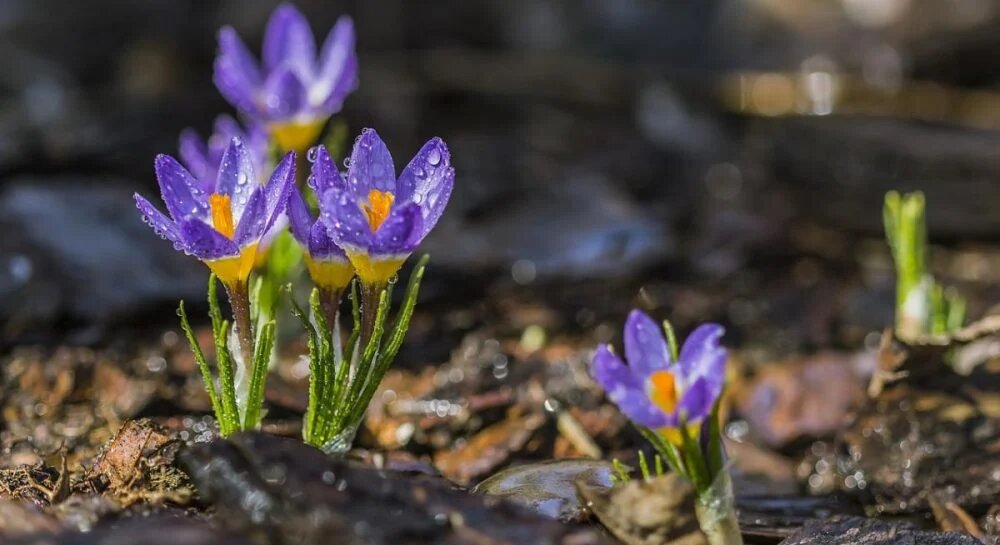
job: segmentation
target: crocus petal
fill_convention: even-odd
[[[720,383],[725,378],[717,375],[723,375],[727,351],[718,343],[724,333],[724,328],[717,324],[708,323],[697,327],[686,339],[680,351],[678,363],[681,369],[682,379],[682,388],[686,386],[684,382],[692,382],[700,377],[717,377]]]
[[[413,202],[420,206],[423,218],[423,233],[424,237],[433,228],[442,214],[450,197],[454,183],[454,170],[451,166],[449,150],[442,139],[435,137],[426,143],[401,173],[396,186],[396,199]]]
[[[219,33],[219,53],[214,64],[214,74],[213,79],[221,94],[238,109],[250,115],[257,115],[257,101],[256,92],[263,81],[256,61],[234,29],[228,26],[222,28]]]
[[[685,390],[678,405],[678,411],[684,415],[688,423],[696,423],[701,421],[709,415],[716,400],[721,393],[721,384],[717,385],[707,378],[699,378]]]
[[[634,310],[629,314],[624,331],[624,341],[625,355],[630,366],[638,376],[646,378],[655,371],[667,369],[670,363],[670,358],[664,334],[658,325],[646,314],[638,310]]]
[[[290,191],[286,208],[286,213],[289,218],[290,230],[293,236],[301,246],[308,248],[311,231],[315,223],[310,213],[303,197],[301,193],[297,187],[293,187]]]
[[[312,175],[309,179],[310,187],[315,191],[317,195],[321,195],[333,187],[346,188],[346,182],[343,178],[331,156],[325,146],[319,145],[316,149],[315,159],[312,166]]]
[[[240,247],[244,247],[251,243],[259,241],[268,227],[265,190],[262,186],[255,184],[256,188],[250,196],[233,235],[233,241]]]
[[[346,261],[347,257],[343,249],[336,245],[330,236],[326,226],[321,222],[317,222],[312,227],[309,235],[308,248],[309,255],[317,259],[328,260],[334,258]]]
[[[264,85],[262,106],[266,118],[272,120],[283,120],[292,116],[301,110],[308,104],[307,90],[303,83],[301,77],[291,65],[283,65],[269,75]]]
[[[185,242],[184,252],[203,260],[211,260],[239,255],[239,248],[235,242],[226,237],[201,220],[191,218],[179,223],[180,233]]]
[[[163,199],[173,220],[178,221],[187,217],[205,217],[208,211],[207,199],[198,181],[171,156],[161,154],[154,159],[154,168]]]
[[[251,194],[258,185],[252,158],[242,140],[238,137],[232,137],[223,154],[220,162],[216,184],[215,193],[231,196],[233,217],[239,222]]]
[[[379,256],[409,254],[417,247],[423,238],[422,219],[419,205],[412,204],[394,207],[386,219],[372,237],[369,249],[369,254]]]
[[[312,104],[335,110],[339,110],[344,97],[357,86],[357,62],[355,50],[355,34],[353,22],[350,17],[341,16],[327,37],[322,47],[315,84],[310,88],[310,99]]]
[[[182,161],[189,171],[200,183],[203,191],[210,192],[215,188],[212,177],[215,173],[215,166],[209,155],[209,150],[207,145],[193,129],[186,129],[179,135],[179,154]]]
[[[309,70],[302,75],[311,75],[314,71],[315,55],[315,40],[305,16],[291,4],[285,3],[277,7],[268,22],[263,41],[263,61],[265,70],[272,71],[281,65],[291,63],[297,65],[302,69]]]
[[[359,205],[357,200],[350,192],[336,188],[332,188],[320,197],[320,218],[329,231],[329,235],[338,246],[345,249],[367,251],[372,235],[368,220]]]
[[[284,213],[291,190],[295,185],[295,152],[288,152],[277,166],[263,189],[266,205],[265,212],[266,222],[264,230],[270,230],[279,216]]]
[[[137,207],[142,214],[144,221],[151,226],[158,235],[163,238],[172,242],[177,249],[182,250],[184,246],[180,231],[176,224],[168,218],[146,199],[136,192],[134,199]]]
[[[387,147],[374,129],[366,128],[356,140],[350,161],[348,172],[348,188],[352,193],[360,198],[367,198],[369,193],[372,189],[394,192],[396,188],[395,171],[392,159]]]
[[[650,428],[660,428],[671,424],[673,420],[650,401],[645,391],[643,381],[634,375],[632,371],[616,356],[611,352],[607,345],[600,345],[595,354],[591,369],[592,375],[607,393],[609,399],[616,404],[627,417],[637,424]]]

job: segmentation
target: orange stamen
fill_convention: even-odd
[[[367,204],[361,205],[367,217],[372,232],[375,232],[387,218],[394,200],[394,195],[389,192],[384,192],[374,189],[369,192]]]
[[[675,378],[673,374],[668,371],[658,371],[651,374],[649,378],[651,384],[650,399],[662,410],[668,414],[673,414],[676,408],[678,397]]]
[[[209,201],[214,228],[229,239],[233,238],[235,230],[233,219],[231,203],[231,196],[214,193],[210,196]]]

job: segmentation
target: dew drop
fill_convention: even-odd
[[[237,184],[240,185],[245,185],[248,181],[248,175],[244,172],[240,172],[238,175],[237,180]]]
[[[429,153],[427,159],[429,164],[433,166],[437,166],[441,160],[441,155],[439,149],[433,148]]]
[[[316,161],[318,152],[318,147],[314,146],[309,149],[307,153],[307,159],[310,163],[314,163]]]

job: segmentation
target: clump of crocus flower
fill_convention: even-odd
[[[303,154],[316,140],[330,116],[339,111],[345,98],[357,87],[358,64],[355,52],[355,35],[352,21],[347,17],[341,17],[327,37],[317,57],[315,40],[306,18],[291,4],[281,4],[272,15],[264,35],[262,62],[258,63],[233,28],[225,27],[219,32],[219,53],[215,63],[215,83],[224,97],[246,116],[264,125],[277,145],[284,151],[293,150]]]
[[[593,358],[592,375],[623,413],[632,420],[674,471],[688,478],[698,492],[697,512],[700,525],[713,545],[730,545],[742,543],[734,508],[730,480],[724,465],[718,411],[718,405],[725,381],[726,350],[718,344],[724,329],[717,324],[705,324],[695,328],[678,351],[672,328],[666,321],[661,329],[647,314],[635,310],[629,316],[624,329],[624,351],[627,364],[606,345],[601,345]]]
[[[201,259],[210,269],[209,302],[216,359],[214,373],[192,331],[182,302],[177,311],[200,368],[223,436],[260,425],[266,374],[275,354],[275,316],[279,282],[293,274],[301,256],[314,284],[308,316],[291,300],[308,336],[310,368],[309,405],[304,419],[303,438],[332,454],[347,451],[376,388],[399,349],[412,316],[427,257],[423,257],[413,270],[402,304],[389,328],[391,294],[402,264],[437,222],[448,200],[455,177],[447,147],[437,137],[428,142],[397,179],[389,152],[373,130],[365,130],[357,141],[346,176],[340,173],[327,147],[312,147],[330,118],[358,83],[352,21],[343,16],[328,36],[317,59],[315,42],[305,17],[288,3],[276,8],[265,32],[262,64],[258,64],[232,28],[223,28],[219,35],[220,51],[215,64],[215,81],[220,91],[242,113],[245,126],[225,114],[217,118],[212,135],[204,140],[189,129],[180,138],[181,163],[166,154],[156,157],[156,173],[168,214],[163,214],[141,195],[134,198],[147,223],[179,250]],[[339,308],[353,281],[353,330],[345,340],[341,333]],[[218,279],[225,286],[233,313],[231,320],[224,319],[216,294]],[[288,152],[273,168],[272,149]],[[269,240],[276,237],[275,247],[284,251],[264,251]],[[286,214],[292,236],[284,238]],[[332,136],[344,133],[343,125],[337,125]]]
[[[256,427],[259,421],[264,375],[271,353],[274,323],[270,322],[255,330],[249,280],[261,239],[283,212],[295,179],[294,153],[288,153],[264,184],[260,183],[251,154],[239,138],[234,137],[222,153],[214,187],[207,188],[172,157],[160,154],[155,161],[155,172],[169,216],[163,214],[145,198],[135,194],[136,203],[144,218],[160,236],[172,242],[176,248],[203,261],[213,273],[210,285],[213,324],[218,360],[220,385],[218,389],[206,362],[189,331],[182,303],[180,312],[199,361],[224,435],[239,429]],[[228,294],[233,312],[232,326],[221,319],[214,295],[216,277],[222,282]]]

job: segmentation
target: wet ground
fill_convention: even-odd
[[[733,371],[725,428],[744,538],[750,543],[988,543],[1000,536],[1000,340],[992,323],[959,336],[960,348],[881,346],[882,329],[893,321],[894,273],[881,233],[881,200],[886,189],[922,189],[927,193],[934,274],[967,296],[971,318],[987,317],[1000,297],[1000,236],[994,84],[995,16],[960,21],[939,1],[877,29],[830,14],[826,20],[796,10],[800,3],[704,2],[692,7],[597,1],[578,9],[567,2],[462,3],[427,11],[404,2],[348,3],[334,12],[300,1],[321,28],[342,11],[354,13],[361,39],[362,85],[343,112],[352,129],[373,124],[401,156],[432,134],[442,135],[452,148],[459,180],[450,209],[425,247],[432,259],[408,340],[373,403],[348,459],[333,461],[298,442],[307,381],[294,329],[268,387],[264,430],[219,441],[193,358],[177,330],[176,300],[203,301],[204,270],[151,235],[130,207],[131,192],[152,190],[152,155],[175,150],[174,135],[187,123],[203,129],[223,106],[207,78],[216,26],[228,20],[251,34],[272,6],[265,2],[213,6],[110,2],[102,19],[72,9],[76,4],[15,2],[0,53],[11,73],[0,99],[0,267],[0,538],[11,543],[323,543],[333,534],[347,543],[698,543],[683,486],[672,482],[609,491],[612,457],[634,466],[641,439],[586,375],[595,343],[619,341],[621,322],[634,306],[671,320],[682,333],[706,319],[726,324]],[[852,94],[828,115],[822,110],[792,108],[778,71],[827,73],[831,65],[867,78],[876,95]],[[759,81],[757,100],[732,103],[733,81]],[[938,82],[932,101],[911,78]],[[749,77],[758,70],[776,70],[769,80]]]

